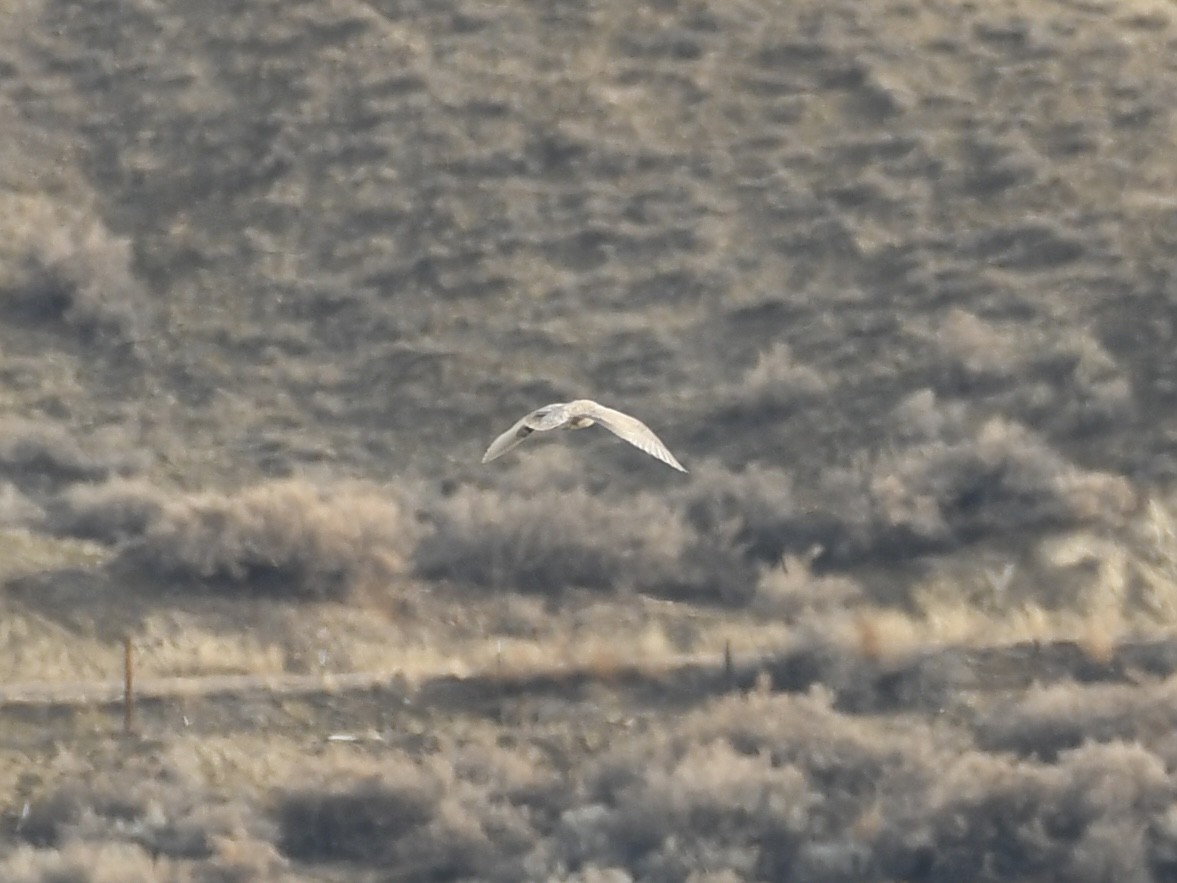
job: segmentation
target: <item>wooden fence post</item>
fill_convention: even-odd
[[[124,730],[126,734],[131,734],[134,729],[134,693],[133,670],[133,646],[130,634],[124,636]]]

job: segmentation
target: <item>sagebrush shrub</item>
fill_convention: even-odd
[[[389,781],[374,776],[361,781],[340,783],[330,788],[308,788],[285,792],[278,797],[276,814],[279,828],[279,845],[283,853],[292,858],[311,861],[342,860],[375,862],[386,860],[394,855],[397,840],[409,834],[432,819],[439,796],[422,777],[409,781]]]
[[[566,491],[541,490],[525,495],[467,487],[439,503],[435,513],[436,531],[422,540],[416,556],[416,571],[425,578],[448,579],[499,589],[506,588],[545,593],[571,587],[604,589],[624,585],[651,590],[672,581],[692,534],[677,513],[648,493],[612,501],[577,487]]]
[[[93,338],[111,338],[121,343],[132,343],[140,336],[137,328],[148,305],[146,293],[134,274],[131,241],[112,234],[92,211],[60,203],[45,197],[8,194],[0,205],[7,220],[2,229],[6,241],[0,249],[0,307],[29,322],[59,322]]]
[[[1136,496],[1127,480],[1109,474],[1086,470],[1071,462],[1038,435],[1017,422],[995,417],[980,421],[970,420],[967,410],[951,403],[941,407],[926,390],[902,403],[895,412],[896,432],[892,444],[877,453],[825,471],[817,482],[813,509],[824,512],[832,522],[827,546],[833,559],[847,562],[870,556],[904,557],[954,546],[986,535],[1010,536],[1022,531],[1074,525],[1101,519],[1112,522],[1122,519],[1135,505]]]
[[[164,491],[144,479],[116,477],[101,483],[75,483],[53,498],[47,506],[47,524],[52,531],[60,534],[111,543],[142,537],[153,523],[157,522],[163,511],[167,496]]]
[[[320,488],[301,480],[281,480],[256,485],[234,493],[207,492],[166,500],[151,519],[140,541],[127,550],[126,560],[169,577],[195,581],[212,587],[298,598],[343,599],[371,582],[386,579],[405,570],[419,533],[417,523],[398,499],[361,484]]]

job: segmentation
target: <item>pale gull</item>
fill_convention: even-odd
[[[534,432],[558,429],[582,429],[597,423],[646,453],[682,472],[687,471],[651,429],[638,419],[590,400],[582,399],[564,403],[549,404],[530,413],[493,441],[482,459],[483,463],[496,459],[515,447]]]

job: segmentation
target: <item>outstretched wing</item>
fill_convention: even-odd
[[[681,472],[688,472],[658,437],[646,424],[634,417],[590,400],[579,400],[570,404],[570,410],[577,416],[586,416],[598,423],[632,445]]]
[[[481,460],[484,464],[501,456],[515,447],[535,431],[545,431],[559,428],[568,422],[565,403],[554,403],[533,411],[521,419],[512,427],[494,440]]]
[[[499,457],[516,447],[524,440],[535,431],[528,424],[532,417],[531,413],[520,420],[509,429],[496,438],[489,447],[483,457],[481,462],[486,463]]]

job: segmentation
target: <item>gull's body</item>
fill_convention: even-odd
[[[582,400],[550,404],[531,412],[493,441],[483,458],[483,463],[496,459],[517,446],[534,432],[558,429],[582,429],[597,423],[646,453],[682,472],[687,471],[649,427],[638,419],[590,400]]]

